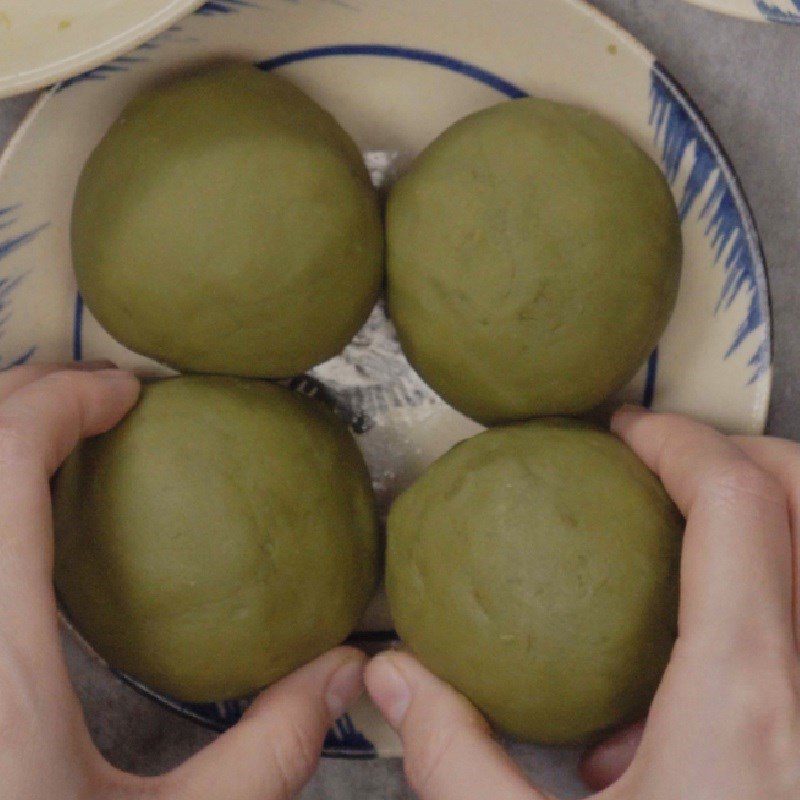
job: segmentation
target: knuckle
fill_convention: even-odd
[[[16,665],[4,664],[0,670],[0,752],[22,752],[38,738],[36,706],[34,688],[23,671]]]
[[[35,737],[29,721],[25,716],[19,713],[20,709],[17,704],[3,701],[0,704],[0,741],[0,750],[10,752],[23,750]]]
[[[34,444],[24,430],[18,419],[0,413],[0,467],[14,466],[32,460],[35,456],[35,449]]]
[[[673,430],[678,426],[682,426],[686,423],[686,418],[674,412],[652,412],[644,417],[645,420],[650,420],[653,424],[666,429]]]
[[[664,446],[683,445],[689,439],[694,439],[696,435],[695,430],[697,423],[691,421],[686,417],[673,412],[653,412],[643,417],[643,424],[650,425],[650,434],[656,437]]]
[[[181,767],[162,775],[140,779],[131,792],[132,796],[136,800],[174,800],[186,797],[190,790],[190,783]],[[115,791],[106,791],[115,800],[119,797],[123,800],[127,800],[126,788],[118,783],[114,785]]]
[[[139,776],[123,772],[103,761],[100,767],[101,773],[97,779],[97,796],[112,798],[116,800],[173,800],[177,797],[181,797],[184,787],[179,781],[175,781],[172,774],[154,777]]]
[[[788,662],[791,656],[787,655],[785,659],[776,657],[759,665],[745,664],[734,676],[729,687],[731,697],[735,697],[738,716],[736,728],[744,741],[756,741],[765,743],[768,757],[777,764],[785,762],[785,756],[790,752],[796,752],[800,732],[798,728],[798,709],[800,705],[800,688],[796,665]]]
[[[53,389],[66,413],[69,417],[80,420],[83,416],[86,390],[92,387],[95,379],[91,373],[72,371],[57,372],[53,377],[54,387]]]
[[[68,396],[73,395],[85,385],[87,380],[91,381],[94,375],[90,372],[67,369],[62,369],[53,373],[49,378],[53,385],[53,390],[61,395]]]
[[[175,795],[168,793],[165,780],[162,776],[152,777],[145,777],[135,781],[132,786],[130,778],[133,776],[125,775],[126,779],[120,788],[120,793],[124,799],[127,791],[132,800],[160,800],[167,798],[174,799]]]
[[[270,757],[275,774],[281,786],[281,797],[291,798],[298,792],[314,769],[319,755],[312,745],[313,736],[309,734],[310,728],[291,718],[287,723],[282,733],[274,738],[270,750]]]
[[[771,475],[752,462],[742,459],[731,464],[715,473],[706,484],[706,489],[711,495],[724,502],[733,504],[746,500],[749,504],[754,500],[767,504],[785,505],[786,497],[779,482]]]
[[[796,657],[790,638],[783,630],[767,624],[760,625],[750,624],[742,631],[733,633],[730,638],[730,659],[738,661],[745,681],[766,684],[769,696],[770,690],[790,689],[787,683],[794,669],[793,663]],[[765,677],[771,678],[766,682]]]
[[[429,790],[436,782],[452,750],[457,734],[454,725],[448,725],[433,729],[430,734],[413,742],[410,748],[409,756],[406,760],[405,769],[410,786],[420,795],[427,795],[432,794]]]
[[[466,718],[462,712],[453,712],[442,715],[432,715],[433,719],[439,718],[436,724],[428,723],[423,727],[418,728],[404,744],[407,750],[404,767],[409,784],[416,793],[427,796],[435,794],[436,786],[448,770],[454,751],[462,737],[470,735],[470,730],[488,734],[488,726],[480,715],[475,711]]]

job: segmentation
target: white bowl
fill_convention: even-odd
[[[85,0],[6,0],[0,7],[0,98],[43,87],[85,71],[136,47],[166,29],[178,19],[201,5],[201,0]]]
[[[688,0],[694,4],[718,12],[738,17],[765,22],[778,22],[792,24],[800,24],[800,0]]]
[[[580,0],[329,0],[253,0],[246,6],[235,0],[218,0],[217,5],[239,13],[191,16],[178,33],[49,91],[34,108],[0,163],[0,368],[27,361],[108,358],[138,371],[159,371],[159,366],[126,350],[102,329],[78,296],[70,256],[69,221],[74,188],[85,160],[127,102],[141,90],[168,75],[225,55],[244,58],[289,77],[335,114],[357,141],[377,182],[390,181],[444,128],[469,112],[527,92],[593,108],[620,126],[664,168],[681,212],[685,254],[683,276],[676,311],[658,349],[625,391],[625,396],[659,409],[685,412],[734,432],[763,432],[772,376],[770,316],[765,267],[753,221],[735,174],[712,131],[683,90],[638,42]],[[409,368],[380,306],[347,350],[297,382],[307,388],[322,385],[351,420],[372,472],[376,492],[383,507],[429,463],[456,442],[481,429],[443,403]],[[338,724],[326,743],[327,754],[360,757],[398,754],[399,742],[368,705],[362,704]],[[232,724],[242,712],[242,703],[189,706],[138,687],[179,712],[220,729]],[[547,750],[538,761],[556,792],[576,792],[575,753]],[[388,640],[387,621],[377,606],[365,624],[366,639]]]

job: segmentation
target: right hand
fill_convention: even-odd
[[[583,772],[596,789],[611,784],[597,796],[610,800],[794,800],[800,797],[800,683],[797,619],[798,542],[794,541],[800,521],[800,447],[792,443],[758,437],[727,437],[703,425],[678,416],[655,414],[629,406],[616,413],[611,426],[659,477],[685,517],[678,640],[645,724],[622,734],[589,756]],[[411,655],[385,652],[367,666],[366,680],[368,692],[404,742],[406,773],[420,800],[542,800],[548,795],[531,785],[492,736],[488,725],[468,701],[421,666]]]

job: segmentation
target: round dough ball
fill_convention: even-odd
[[[669,186],[652,160],[615,127],[590,111],[537,99],[524,99],[497,105],[458,122],[426,149],[392,191],[387,212],[387,256],[389,309],[408,358],[424,379],[455,408],[483,423],[525,419],[536,415],[581,413],[595,407],[630,379],[660,338],[675,303],[682,261],[680,224]]]
[[[81,443],[58,474],[54,496],[56,539],[55,585],[67,614],[87,640],[112,666],[131,674],[153,688],[185,701],[206,702],[241,696],[273,682],[342,641],[355,627],[374,591],[378,573],[378,547],[374,501],[367,470],[350,433],[319,403],[274,385],[237,379],[192,377],[146,384],[139,404],[120,425],[107,434]]]
[[[387,588],[397,631],[423,663],[470,698],[500,729],[520,739],[546,744],[581,743],[611,726],[634,719],[646,710],[671,652],[677,625],[678,581],[682,520],[655,476],[616,437],[583,424],[550,419],[483,433],[448,452],[394,503],[388,522]]]
[[[338,353],[363,324],[376,300],[382,279],[383,232],[378,200],[356,145],[332,117],[293,85],[246,64],[220,67],[154,89],[133,100],[91,156],[81,175],[71,220],[73,260],[80,291],[99,322],[126,347],[181,370],[260,377],[282,377],[298,374]]]

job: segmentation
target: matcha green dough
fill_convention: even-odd
[[[522,99],[497,105],[458,122],[428,147],[392,190],[387,211],[387,255],[389,310],[408,358],[425,380],[448,402],[468,416],[485,423],[526,419],[537,415],[582,413],[601,403],[631,378],[660,338],[672,311],[679,283],[681,256],[680,224],[669,187],[655,163],[614,126],[592,112],[539,99]]]
[[[682,520],[657,479],[619,439],[582,423],[549,419],[483,433],[448,452],[393,504],[388,523],[387,586],[393,618],[400,635],[424,664],[471,699],[500,729],[520,739],[546,744],[578,744],[617,724],[635,719],[646,711],[667,662],[676,634]]]
[[[300,373],[338,353],[359,329],[376,301],[382,279],[383,235],[379,204],[357,146],[331,116],[292,84],[248,65],[226,65],[158,87],[139,96],[129,105],[91,156],[80,177],[72,218],[73,263],[82,295],[98,321],[126,347],[181,370],[258,377],[284,377]]]
[[[205,702],[241,696],[273,682],[342,641],[353,630],[374,591],[379,567],[373,494],[366,468],[351,435],[333,414],[316,402],[274,385],[241,379],[190,377],[145,385],[139,404],[115,430],[79,445],[58,474],[54,490],[56,590],[67,614],[89,643],[114,667],[135,676],[150,687],[184,701]]]

